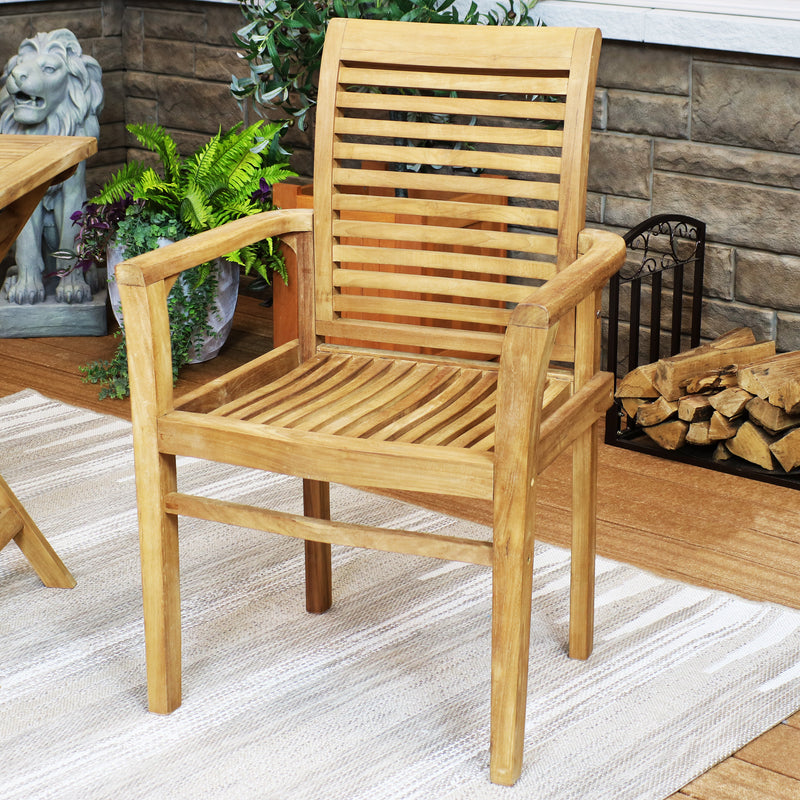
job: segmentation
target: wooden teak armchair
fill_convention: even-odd
[[[570,654],[586,659],[592,644],[597,423],[612,401],[612,375],[599,371],[599,291],[625,257],[622,238],[598,231],[583,231],[590,121],[600,37],[597,30],[431,25],[336,19],[327,30],[316,126],[314,211],[282,210],[241,220],[131,260],[117,268],[126,323],[133,410],[150,709],[167,714],[181,704],[178,514],[225,522],[306,539],[307,608],[323,612],[331,603],[330,543],[480,563],[493,569],[491,780],[511,785],[521,771],[529,643],[536,476],[570,444],[574,455],[574,527]],[[254,240],[279,235],[298,259],[299,338],[177,400],[173,399],[166,297],[177,273]],[[430,504],[456,497],[492,508],[493,539],[483,542],[329,521],[329,481],[419,498]],[[303,477],[305,517],[176,492],[176,455],[198,457]],[[484,201],[499,194],[509,198],[508,205]]]

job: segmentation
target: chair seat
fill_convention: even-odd
[[[321,352],[275,381],[210,411],[211,415],[265,425],[375,441],[464,448],[492,452],[494,448],[495,416],[498,369],[491,367],[483,369],[453,364],[428,363],[409,359],[345,353]],[[551,412],[569,398],[571,382],[555,374],[549,378],[545,396],[545,409]]]

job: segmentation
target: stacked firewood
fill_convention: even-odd
[[[713,457],[720,462],[736,456],[768,470],[791,471],[800,465],[800,351],[776,354],[774,341],[757,342],[750,328],[738,328],[705,345],[640,367],[627,374],[619,383],[616,394],[625,411],[650,439],[665,449],[674,450],[690,445],[707,447],[714,446]]]

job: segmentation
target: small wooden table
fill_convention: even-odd
[[[78,164],[97,150],[97,140],[92,137],[17,135],[0,135],[0,260],[4,257],[49,187],[64,180],[74,173]],[[76,582],[8,485],[0,475],[0,550],[13,539],[20,548],[46,587],[72,588]]]

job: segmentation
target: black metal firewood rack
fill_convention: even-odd
[[[692,217],[676,214],[661,214],[645,220],[624,235],[628,250],[627,264],[610,280],[608,299],[607,369],[618,378],[642,364],[650,363],[700,345],[706,236],[706,223]],[[785,473],[770,471],[735,457],[723,462],[713,461],[713,447],[686,446],[676,451],[665,450],[650,440],[617,400],[606,415],[605,440],[607,444],[791,488],[800,489],[800,469]]]

